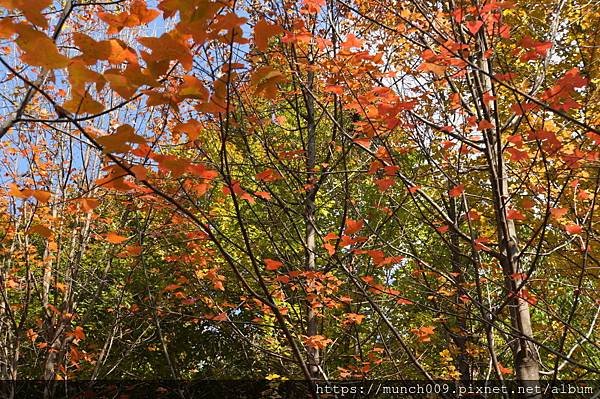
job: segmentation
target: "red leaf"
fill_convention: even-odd
[[[383,192],[385,191],[393,185],[394,185],[395,181],[394,179],[390,178],[382,178],[384,179],[379,179],[375,181],[375,183],[380,191]]]
[[[263,259],[263,261],[265,264],[265,269],[271,271],[277,270],[283,266],[283,263],[279,261],[266,258],[268,259]]]
[[[448,191],[449,196],[453,198],[459,197],[464,191],[464,186],[465,185],[461,184],[459,185],[458,185]]]
[[[349,235],[353,234],[360,230],[363,226],[365,221],[361,220],[356,220],[348,219],[346,222],[346,226],[345,233]]]
[[[494,126],[490,121],[486,120],[481,120],[478,124],[478,129],[481,130],[490,129],[494,128]]]
[[[525,215],[523,215],[520,211],[513,209],[509,209],[511,210],[508,210],[506,215],[507,219],[512,220],[517,220],[521,221],[526,219]]]
[[[476,35],[483,25],[483,22],[479,20],[475,21],[470,21],[465,24],[472,35]]]
[[[443,225],[436,228],[437,232],[441,233],[439,234],[443,234],[445,233],[449,230],[449,226],[447,225]]]
[[[582,233],[583,232],[583,228],[580,226],[574,223],[570,223],[566,225],[565,226],[565,231],[569,234],[573,235]]]

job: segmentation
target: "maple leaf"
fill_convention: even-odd
[[[594,144],[599,145],[600,145],[600,134],[598,134],[593,132],[590,132],[586,133],[586,136],[594,142]]]
[[[254,194],[259,197],[267,201],[271,200],[272,198],[271,194],[269,192],[263,191],[256,191]]]
[[[526,35],[520,40],[519,45],[523,48],[531,50],[531,51],[526,52],[521,56],[521,60],[525,61],[537,59],[545,57],[552,46],[552,42],[543,42],[532,39],[530,36]]]
[[[118,33],[123,29],[127,27],[134,27],[147,24],[157,18],[160,14],[159,10],[148,9],[145,0],[133,0],[130,6],[129,12],[125,11],[118,14],[112,14],[104,12],[99,12],[97,15],[102,21],[109,25],[108,34],[114,34]]]
[[[33,192],[33,196],[38,202],[43,203],[47,203],[51,197],[51,193],[47,191],[41,190],[34,190]]]
[[[71,99],[65,102],[62,106],[63,111],[68,111],[66,114],[69,112],[73,114],[98,114],[104,110],[104,106],[99,102],[95,100],[87,93],[80,94],[79,92],[73,90]],[[65,115],[58,114],[60,117],[64,117]],[[61,108],[57,108],[57,110],[61,110]]]
[[[388,189],[395,184],[395,180],[391,178],[384,178],[382,179],[377,179],[375,182],[380,192],[384,192]]]
[[[188,71],[191,69],[193,62],[193,58],[189,49],[181,39],[170,33],[165,33],[158,38],[154,37],[144,37],[138,38],[139,43],[152,50],[152,54],[144,53],[143,55],[145,60],[153,62],[176,60],[180,62],[183,67]]]
[[[486,120],[481,120],[478,124],[478,129],[480,130],[493,129],[494,127],[494,126],[490,121]]]
[[[21,11],[28,21],[42,28],[47,28],[48,24],[47,21],[42,12],[46,8],[52,4],[52,0],[1,0],[0,3],[1,6],[10,10],[19,9]]]
[[[184,81],[179,90],[178,95],[184,98],[190,98],[195,99],[201,101],[207,101],[209,98],[209,92],[201,81],[197,78],[193,76],[186,75],[182,77],[183,81]]]
[[[111,57],[112,47],[109,41],[97,41],[90,37],[80,32],[74,32],[73,35],[74,44],[78,47],[82,54],[74,59],[79,59],[88,64],[93,64],[97,62],[97,60],[107,60]]]
[[[568,213],[568,209],[566,208],[551,208],[550,211],[552,218],[556,219],[557,220],[563,217]]]
[[[38,333],[34,332],[34,330],[32,329],[28,329],[27,331],[27,335],[28,339],[29,339],[33,342],[35,342],[38,336],[39,336]]]
[[[329,93],[331,93],[339,95],[343,94],[344,90],[345,89],[341,86],[337,85],[329,85],[325,87],[324,87],[323,91]]]
[[[348,50],[354,48],[359,48],[363,46],[364,42],[363,40],[359,39],[353,34],[352,33],[347,35],[344,42],[342,42],[341,47]]]
[[[106,239],[109,243],[118,244],[128,240],[128,238],[120,235],[114,232],[110,232],[106,234]]]
[[[483,23],[481,20],[478,20],[474,21],[470,21],[466,23],[467,28],[469,31],[473,36],[477,34],[483,25]]]
[[[254,45],[256,49],[263,52],[267,50],[268,46],[269,39],[284,32],[283,29],[278,25],[268,23],[264,18],[260,18],[257,22],[254,27]]]
[[[498,368],[500,372],[500,373],[505,374],[512,374],[513,372],[513,370],[509,368],[504,367],[499,361],[498,364]]]
[[[277,270],[283,266],[283,263],[279,261],[267,258],[262,260],[265,264],[265,269],[271,271]]]
[[[446,233],[449,229],[449,226],[447,225],[444,225],[437,227],[436,230],[438,232],[441,234],[442,234]]]
[[[40,31],[34,30],[30,25],[24,24],[18,24],[14,28],[19,35],[16,42],[24,52],[22,60],[32,66],[38,66],[50,69],[58,69],[66,67],[70,59],[60,53],[53,40]]]
[[[303,0],[303,8],[307,13],[311,14],[315,14],[320,12],[321,8],[322,7],[326,4],[325,0]]]
[[[458,185],[448,191],[449,196],[453,198],[459,197],[463,193],[465,189],[463,184],[459,184],[461,185]]]
[[[191,142],[197,139],[202,129],[202,126],[198,120],[191,119],[186,122],[179,124],[173,128],[173,133],[185,133],[188,137]]]
[[[526,219],[525,215],[523,215],[520,211],[513,209],[509,209],[506,214],[506,218],[510,220],[516,220],[521,221]]]
[[[53,232],[51,229],[44,225],[38,224],[36,224],[29,228],[27,232],[29,234],[36,233],[46,238],[50,238],[52,236]]]
[[[353,313],[345,313],[345,318],[343,323],[346,325],[351,325],[355,324],[358,325],[362,323],[365,317],[365,315]]]
[[[347,219],[346,224],[345,233],[349,235],[351,235],[355,233],[360,230],[363,226],[364,224],[364,220],[357,220]]]
[[[414,328],[410,331],[417,335],[417,336],[420,342],[429,342],[431,341],[431,337],[434,333],[435,327],[431,326],[424,326],[419,328]]]
[[[71,336],[78,340],[82,340],[85,339],[85,335],[83,327],[79,326],[76,326],[74,330],[70,333],[70,337]]]
[[[583,232],[583,228],[577,224],[573,223],[570,223],[564,226],[566,232],[571,235],[580,234]]]
[[[431,72],[438,76],[444,76],[447,66],[441,65],[434,63],[428,62],[424,62],[416,69],[418,70],[426,72]]]
[[[331,339],[327,339],[325,336],[321,335],[314,335],[306,337],[305,337],[303,341],[304,341],[305,345],[311,348],[319,349],[323,349],[328,345],[333,342]]]
[[[529,159],[529,155],[527,151],[521,150],[517,150],[519,149],[512,147],[508,147],[510,148],[506,148],[506,150],[510,155],[510,160],[519,162],[517,161],[525,160]]]
[[[127,143],[136,143],[141,144],[145,142],[144,138],[135,134],[134,128],[129,125],[120,125],[114,134],[100,137],[96,139],[97,143],[103,146],[103,152],[114,152],[121,153],[126,152],[132,148]]]
[[[279,180],[283,178],[279,172],[273,169],[265,169],[265,170],[259,173],[257,173],[255,177],[259,180],[263,181],[264,182],[273,182]]]

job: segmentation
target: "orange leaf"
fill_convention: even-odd
[[[38,334],[32,329],[28,329],[27,332],[27,337],[33,342],[35,342],[38,336]]]
[[[510,154],[510,160],[517,161],[530,159],[528,154],[527,151],[525,151],[519,150],[513,147],[510,147],[505,150]]]
[[[551,208],[550,210],[552,218],[556,219],[557,220],[564,216],[568,213],[568,209],[566,208]]]
[[[323,349],[329,344],[334,341],[330,340],[332,339],[328,339],[324,336],[320,335],[312,335],[314,336],[309,336],[304,338],[304,341],[305,345],[312,348]]]
[[[8,195],[12,196],[17,198],[26,199],[33,195],[33,191],[29,189],[19,189],[17,185],[13,183],[11,183],[10,185],[9,183],[9,188]]]
[[[419,328],[415,328],[411,330],[419,339],[419,341],[424,342],[430,342],[431,340],[430,336],[434,334],[434,331],[435,327],[431,326],[424,326]]]
[[[365,315],[358,314],[354,313],[347,313],[345,316],[344,324],[350,325],[355,324],[359,325],[360,324],[361,324],[365,317]]]
[[[36,233],[46,238],[49,238],[53,233],[53,231],[49,228],[48,227],[43,225],[38,224],[33,226],[26,232],[29,234]]]
[[[144,59],[148,62],[155,62],[176,60],[179,61],[185,70],[189,71],[192,67],[193,59],[189,48],[180,40],[170,33],[165,33],[159,37],[144,37],[138,38],[139,43],[152,50],[152,54],[144,53]]]
[[[257,196],[263,199],[268,201],[272,199],[272,197],[270,193],[268,192],[262,191],[258,191],[254,193]]]
[[[364,43],[364,41],[357,38],[354,34],[351,33],[346,36],[346,40],[341,44],[342,49],[361,48]]]
[[[104,106],[99,102],[93,99],[89,94],[85,93],[82,95],[77,92],[73,91],[71,94],[71,98],[62,105],[62,108],[74,114],[98,114],[104,110]]]
[[[509,368],[504,367],[499,361],[498,363],[498,368],[500,372],[500,373],[505,374],[512,374],[513,370]]]
[[[520,211],[513,209],[509,209],[511,210],[508,210],[506,215],[507,219],[512,220],[517,220],[521,221],[526,219],[525,215],[523,215]]]
[[[360,230],[363,226],[365,221],[361,220],[357,220],[347,219],[345,233],[349,235],[353,234]]]
[[[307,11],[305,12],[310,14],[314,14],[318,13],[321,9],[321,7],[325,5],[325,0],[303,0],[304,7],[302,8]]]
[[[16,41],[24,53],[22,57],[23,61],[33,66],[38,66],[50,69],[58,69],[66,67],[70,59],[59,52],[53,40],[40,31],[32,29],[30,25],[24,24],[18,24],[14,29],[20,34]]]
[[[128,238],[117,234],[118,233],[113,232],[109,232],[106,236],[106,240],[111,243],[115,244],[119,244],[127,240],[128,240]]]
[[[265,169],[264,171],[257,174],[256,173],[256,178],[259,180],[266,182],[273,182],[279,180],[283,178],[279,172],[273,169]]]
[[[486,120],[481,120],[478,124],[478,129],[481,130],[490,129],[494,128],[494,126],[490,121]]]
[[[46,8],[52,4],[52,0],[1,0],[0,5],[3,7],[12,10],[16,8],[20,9],[28,21],[40,27],[45,28],[48,26],[47,21],[42,12]]]
[[[277,270],[283,266],[283,263],[279,261],[266,258],[268,259],[263,259],[264,262],[266,266],[265,269],[271,271]]]
[[[79,199],[79,203],[80,202],[82,207],[86,212],[90,212],[94,209],[99,206],[99,202],[98,199],[92,198],[83,198]]]
[[[85,339],[85,335],[84,330],[81,326],[77,326],[72,333],[75,338],[79,340],[81,340]]]
[[[459,197],[464,191],[464,186],[465,185],[461,184],[459,185],[458,185],[448,191],[449,196],[453,198]]]
[[[583,232],[583,228],[580,226],[574,223],[570,223],[566,225],[565,226],[565,231],[569,234],[573,235],[575,234],[579,234]]]
[[[197,78],[186,74],[183,78],[184,82],[181,86],[178,93],[179,96],[186,98],[196,99],[202,101],[207,101],[210,94],[202,82]],[[196,138],[194,137],[192,140]]]
[[[109,41],[101,41],[99,42],[84,34],[77,32],[73,33],[74,43],[83,54],[75,58],[80,59],[87,64],[94,64],[98,60],[107,60],[111,55],[112,49]]]
[[[51,193],[47,191],[41,190],[35,190],[33,191],[33,195],[39,203],[46,203],[48,202],[50,197],[51,197]]]
[[[283,29],[277,25],[269,24],[265,19],[261,18],[256,24],[254,28],[254,43],[256,48],[260,51],[266,51],[268,47],[268,42],[270,38],[276,35],[283,33]]]

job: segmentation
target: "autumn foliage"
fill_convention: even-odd
[[[32,0],[0,0],[0,76],[3,96],[0,117],[0,326],[0,379],[192,379],[196,378],[373,379],[519,380],[534,384],[543,379],[592,379],[600,375],[598,230],[599,156],[600,13],[592,1],[450,1],[306,0],[294,1],[128,0],[115,2]]]

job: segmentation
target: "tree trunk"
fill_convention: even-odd
[[[316,235],[315,220],[315,210],[316,212],[315,200],[317,189],[315,185],[316,143],[316,124],[314,112],[314,101],[311,94],[314,80],[314,72],[308,72],[306,86],[308,90],[304,90],[304,96],[306,108],[307,137],[306,148],[307,190],[305,202],[305,267],[308,272],[316,269],[316,248],[315,239]],[[318,348],[308,347],[309,361],[309,370],[312,378],[318,378],[320,374],[319,368],[320,360],[320,353]],[[307,336],[311,336],[318,335],[318,321],[310,303],[307,303]]]

